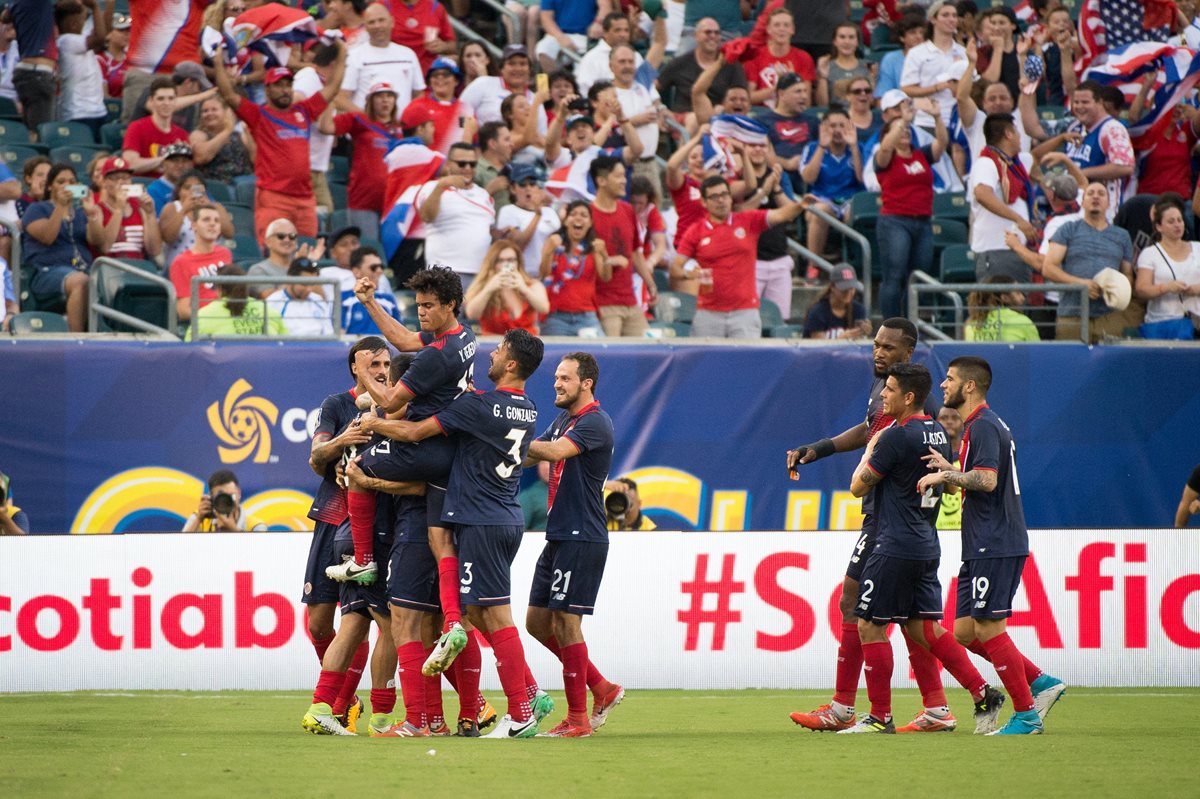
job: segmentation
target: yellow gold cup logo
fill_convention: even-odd
[[[248,395],[253,387],[243,379],[239,379],[229,388],[222,402],[215,402],[207,408],[207,417],[211,428],[223,445],[218,445],[219,460],[224,464],[240,463],[252,457],[254,463],[267,463],[271,453],[271,427],[277,422],[278,412],[277,407],[264,398]]]

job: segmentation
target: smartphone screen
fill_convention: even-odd
[[[544,73],[539,73],[536,77],[536,91],[540,93],[548,91],[549,86],[548,75]]]

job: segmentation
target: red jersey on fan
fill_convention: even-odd
[[[633,255],[641,246],[635,212],[629,202],[617,201],[614,211],[604,212],[593,203],[592,208],[594,237],[605,241],[608,257],[623,256],[629,263],[623,267],[614,267],[610,281],[597,281],[596,306],[637,306],[638,302],[633,291]]]
[[[759,308],[756,278],[756,254],[759,235],[769,227],[766,220],[767,210],[732,213],[718,225],[707,216],[688,230],[678,250],[679,255],[696,260],[702,268],[711,270],[713,279],[712,291],[698,295],[697,309],[722,312]]]
[[[122,146],[122,150],[132,150],[144,158],[153,158],[157,156],[162,147],[177,143],[187,144],[190,140],[187,131],[173,123],[165,133],[154,124],[153,117],[147,116],[132,122],[126,130]],[[161,170],[143,173],[146,177],[157,178],[161,176]]]
[[[203,13],[212,0],[129,0],[131,24],[126,62],[131,67],[151,72],[170,73],[180,61],[197,61],[200,45],[200,35]]]
[[[258,146],[255,170],[258,189],[267,190],[302,198],[313,196],[309,155],[309,140],[315,121],[328,105],[323,96],[317,94],[282,110],[260,106],[243,99],[236,109],[237,116],[245,122]]]
[[[395,20],[391,36],[393,42],[410,48],[418,57],[423,72],[429,69],[437,54],[429,52],[424,45],[432,33],[436,31],[436,38],[445,41],[455,41],[455,35],[444,6],[434,0],[417,0],[410,5],[402,0],[389,0],[388,4]]]
[[[147,259],[145,248],[145,225],[140,204],[135,201],[126,201],[130,213],[123,215],[117,237],[108,251],[100,254],[114,258]],[[102,202],[99,205],[102,215],[102,223],[106,228],[115,212]]]
[[[701,200],[700,184],[689,175],[685,175],[683,184],[680,188],[671,190],[672,201],[677,213],[676,231],[673,240],[673,246],[677,250],[683,237],[691,226],[705,217],[706,211]]]
[[[178,299],[191,297],[191,281],[193,277],[199,276],[203,277],[214,276],[221,267],[234,262],[231,251],[222,246],[216,246],[211,253],[201,254],[187,250],[176,257],[169,267],[169,277],[176,290]],[[218,289],[211,283],[200,283],[199,288],[199,306],[201,307],[219,298]]]
[[[399,126],[394,127],[372,120],[359,113],[350,113],[334,116],[335,136],[351,135],[352,145],[352,160],[347,205],[351,210],[367,210],[380,213],[383,207],[388,170],[383,160],[391,143],[403,136]]]
[[[816,80],[816,69],[812,58],[805,51],[792,47],[785,56],[779,57],[772,55],[768,48],[764,47],[756,52],[752,58],[742,64],[748,81],[754,83],[758,89],[769,88],[773,90],[779,77],[787,72],[794,72],[810,83]]]
[[[457,99],[450,102],[445,102],[435,99],[428,93],[411,101],[406,110],[414,106],[423,109],[427,108],[435,126],[433,149],[447,156],[452,144],[463,141],[463,128],[462,123],[466,118],[474,116],[472,109]]]
[[[909,158],[902,157],[895,150],[886,170],[876,166],[876,175],[881,187],[881,214],[903,216],[928,217],[932,215],[933,193],[932,150],[928,146],[913,149]]]

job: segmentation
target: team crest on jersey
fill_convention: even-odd
[[[735,237],[739,239],[743,239],[747,236],[745,229],[741,227],[737,227],[734,232]]]
[[[294,113],[294,117],[295,121],[299,124],[304,124],[304,119],[303,114],[298,111]]]
[[[405,23],[406,27],[411,29],[416,27],[418,23],[415,18],[410,17]]]
[[[700,242],[700,246],[707,246],[711,243],[711,238],[707,237],[704,237]]]

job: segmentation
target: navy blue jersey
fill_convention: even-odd
[[[547,540],[575,540],[607,543],[608,539],[607,519],[603,503],[603,486],[609,475],[614,447],[614,432],[611,419],[597,402],[591,402],[575,416],[564,410],[538,441],[553,441],[566,436],[580,454],[551,465],[548,499]]]
[[[982,470],[994,471],[997,476],[996,488],[993,492],[968,491],[964,497],[962,524],[962,560],[1021,556],[1028,554],[1028,536],[1015,466],[1015,445],[1010,430],[1000,418],[985,404],[975,411],[965,422],[960,458],[963,472]]]
[[[433,417],[446,435],[459,433],[458,448],[452,467],[442,520],[452,524],[480,526],[523,525],[524,516],[518,498],[522,463],[532,440],[537,418],[536,406],[524,393],[510,389],[496,389],[491,391],[465,394]]]
[[[461,325],[439,336],[423,332],[419,334],[424,345],[416,354],[412,364],[399,381],[414,395],[407,412],[407,418],[413,421],[420,421],[436,414],[469,390],[473,374],[473,364],[476,351],[476,339],[471,329]]]
[[[308,515],[310,519],[338,524],[347,517],[347,509],[345,491],[336,482],[336,467],[339,459],[334,458],[326,465],[322,480]],[[330,437],[336,437],[356,418],[359,412],[355,404],[357,393],[353,390],[332,395],[323,400],[318,416],[314,437],[324,434]]]
[[[894,418],[882,412],[882,393],[887,377],[874,378],[869,396],[866,423],[868,427],[868,442],[880,431],[892,424]],[[936,419],[942,407],[941,402],[935,397],[935,392],[931,391],[927,397],[923,409],[926,416]],[[874,490],[862,499],[861,511],[865,516],[874,513]]]
[[[940,557],[940,548],[934,523],[942,490],[938,486],[922,495],[917,490],[917,482],[930,471],[924,458],[932,447],[949,460],[950,454],[948,438],[942,426],[928,416],[916,415],[882,430],[867,467],[884,479],[875,486],[875,516],[878,528],[875,552],[892,557],[914,560],[930,560]]]

